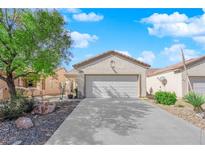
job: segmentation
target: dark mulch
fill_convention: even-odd
[[[26,145],[39,144],[44,144],[52,135],[65,119],[74,109],[79,103],[79,101],[72,101],[74,102],[70,102],[58,103],[56,110],[52,113],[45,115],[33,115],[29,114],[25,116],[31,118],[34,124],[34,127],[27,129],[18,129],[15,125],[15,120],[9,121],[0,122],[0,144],[22,144]]]

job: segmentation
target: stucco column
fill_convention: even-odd
[[[188,87],[188,83],[187,78],[185,72],[182,72],[182,97],[186,95],[189,91]]]
[[[137,96],[140,97],[141,97],[141,81],[142,83],[141,79],[141,75],[139,73],[138,78],[137,85],[138,91]]]
[[[84,88],[85,83],[84,79],[85,81],[85,76],[83,71],[79,71],[77,78],[78,92],[78,98],[84,98],[85,97],[84,90],[85,86]]]
[[[141,88],[141,96],[139,97],[146,97],[146,77],[145,73],[142,73],[140,77],[141,82],[140,80],[141,84],[140,82]]]

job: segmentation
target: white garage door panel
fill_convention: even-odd
[[[137,98],[138,88],[137,83],[138,77],[136,76],[110,76],[106,75],[108,76],[86,76],[86,97],[98,97],[102,98],[123,97]]]
[[[196,77],[192,79],[193,90],[198,93],[200,94],[204,94],[205,96],[205,77]]]
[[[199,83],[194,83],[193,85],[194,91],[201,94],[205,94],[205,81],[204,83],[202,82],[197,82]]]

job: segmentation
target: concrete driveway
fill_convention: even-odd
[[[176,117],[157,107],[151,105],[145,101],[138,100],[134,99],[84,99],[76,108],[67,118],[54,134],[48,141],[47,144],[121,144],[189,144],[205,144],[205,134],[203,131],[201,137],[201,133],[200,129],[187,122]]]

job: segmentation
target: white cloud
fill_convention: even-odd
[[[141,20],[141,22],[149,24],[151,24],[152,25],[148,27],[148,31],[150,35],[154,35],[160,37],[168,36],[175,37],[187,37],[191,38],[195,41],[199,40],[198,39],[194,39],[194,37],[205,36],[205,14],[203,14],[200,16],[189,17],[184,14],[181,14],[177,12],[174,13],[169,15],[167,14],[163,14],[155,13],[148,17]]]
[[[90,58],[93,57],[93,54],[89,54],[85,55],[86,58]]]
[[[105,17],[103,15],[99,15],[93,12],[91,12],[87,14],[86,13],[74,14],[73,17],[75,20],[83,22],[96,22],[101,20]]]
[[[174,13],[169,15],[167,14],[161,14],[155,13],[149,17],[147,18],[142,19],[142,22],[157,24],[174,23],[181,22],[185,22],[189,19],[188,18],[185,14],[180,14],[177,12]]]
[[[146,63],[152,64],[156,57],[154,53],[151,51],[143,51],[140,56],[141,57],[136,58],[140,61],[142,61]]]
[[[205,36],[195,36],[197,37],[193,37],[193,41],[194,40],[199,43],[203,45],[205,48]]]
[[[131,56],[129,52],[127,51],[117,50],[113,50],[117,52],[118,52],[127,56]]]
[[[177,43],[179,44],[174,44],[169,47],[164,48],[163,52],[162,50],[162,55],[164,55],[170,60],[168,61],[175,62],[181,61],[182,57],[181,59],[181,49],[183,49],[185,57],[185,59],[188,59],[196,57],[200,54],[196,51],[195,50],[186,48],[187,47],[183,44]]]
[[[80,9],[74,8],[69,8],[66,10],[70,13],[80,13],[82,11]]]
[[[72,32],[71,33],[71,37],[73,41],[73,47],[76,48],[84,48],[88,47],[89,43],[92,42],[96,41],[98,38],[96,35],[92,35],[85,33],[80,33],[76,31]]]

